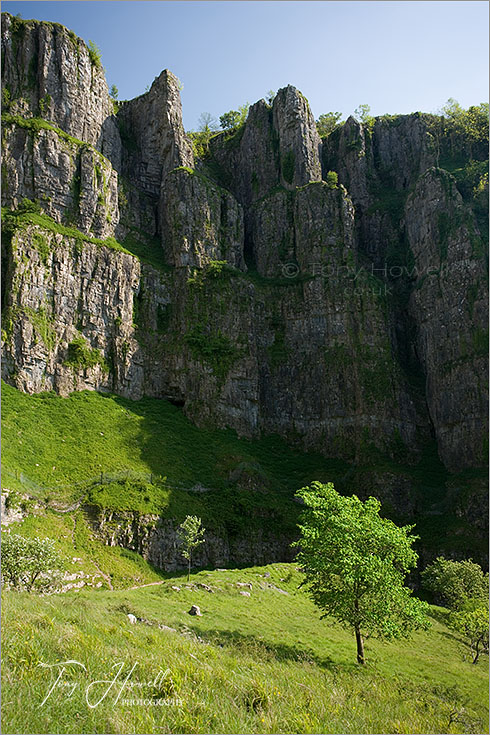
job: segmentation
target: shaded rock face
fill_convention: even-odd
[[[4,16],[4,83],[9,89],[9,115],[4,126],[3,200],[7,207],[15,210],[24,198],[37,200],[46,216],[79,229],[81,235],[65,236],[48,220],[18,218],[15,231],[5,245],[4,377],[25,391],[90,389],[110,390],[135,399],[147,394],[177,401],[197,424],[233,428],[244,437],[277,432],[299,447],[359,463],[377,451],[403,462],[415,462],[428,442],[436,439],[440,456],[451,471],[480,465],[486,417],[482,382],[485,306],[481,238],[468,205],[462,201],[451,175],[433,167],[437,157],[430,132],[430,116],[415,114],[363,125],[352,118],[321,142],[307,100],[292,86],[279,90],[271,107],[262,100],[252,106],[243,129],[211,138],[208,159],[196,162],[182,123],[178,80],[166,69],[154,82],[149,92],[121,105],[116,117],[101,73],[82,41],[54,24],[20,21]],[[406,479],[391,482],[394,505],[412,507]],[[141,258],[122,251],[113,241],[101,246],[88,237],[135,240]],[[145,262],[156,242],[161,243],[161,267]],[[338,172],[339,185],[327,179],[328,171]]]
[[[148,92],[122,105],[118,115],[118,125],[125,143],[122,169],[125,176],[136,183],[140,190],[158,197],[168,171],[180,166],[193,166],[194,160],[191,145],[184,132],[178,80],[171,72],[165,70],[154,81]]]
[[[162,243],[166,261],[170,265],[178,267],[189,266],[201,268],[213,260],[225,261],[231,266],[241,270],[245,269],[244,256],[244,236],[242,208],[228,191],[217,186],[207,179],[196,174],[191,169],[179,168],[169,173],[162,191],[160,216],[162,235]]]
[[[484,433],[486,429],[485,414],[481,407],[487,403],[488,303],[477,227],[473,214],[464,204],[451,175],[439,169],[431,168],[419,180],[406,205],[405,218],[407,236],[419,276],[410,298],[409,309],[417,328],[415,344],[427,377],[426,388],[427,403],[436,434],[440,455],[448,468],[455,471],[466,465],[478,465],[485,461]]]
[[[188,562],[182,557],[177,523],[170,519],[161,518],[156,515],[143,515],[133,512],[103,510],[95,506],[86,506],[85,511],[95,535],[105,544],[111,546],[120,546],[136,551],[157,568],[167,571],[173,571],[187,568]],[[253,566],[280,561],[293,561],[294,551],[290,548],[293,538],[283,537],[258,529],[245,535],[231,536],[224,532],[206,530],[206,543],[196,548],[193,553],[193,564],[197,567],[218,567],[233,564],[240,566]]]
[[[305,97],[291,86],[279,90],[274,100],[273,109],[273,123],[278,136],[281,170],[281,184],[287,188],[293,188],[305,185],[313,181],[321,181],[321,166],[320,162],[321,142],[316,128],[315,121]]]

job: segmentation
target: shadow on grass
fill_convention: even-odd
[[[191,631],[204,642],[225,649],[233,649],[238,652],[251,655],[255,659],[268,661],[272,660],[279,661],[291,661],[315,664],[321,668],[329,669],[350,668],[335,661],[329,656],[325,657],[318,656],[310,648],[298,648],[282,643],[272,643],[252,635],[235,631],[213,629],[205,631],[193,626],[187,626]]]

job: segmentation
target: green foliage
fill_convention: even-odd
[[[68,354],[64,364],[78,370],[91,368],[100,365],[104,371],[109,372],[109,367],[99,350],[94,348],[90,348],[86,340],[82,337],[78,337],[68,344]]]
[[[45,538],[26,538],[18,534],[7,532],[2,534],[1,551],[1,571],[3,580],[12,588],[19,590],[45,592],[56,588],[57,580],[57,573],[62,565],[62,561],[55,548],[55,543],[53,539]]]
[[[284,179],[288,184],[292,184],[294,178],[295,162],[295,155],[293,150],[287,152],[283,155],[281,168],[282,170],[282,175]]]
[[[454,611],[450,615],[448,621],[449,626],[464,636],[466,643],[473,654],[473,664],[477,664],[481,653],[489,653],[489,613],[487,600],[480,600],[479,604],[471,605],[467,603],[466,608]]]
[[[239,107],[238,111],[232,110],[220,116],[220,124],[222,129],[228,131],[234,131],[245,124],[247,118],[249,106],[248,103]]]
[[[6,85],[2,87],[2,95],[1,100],[2,108],[8,110],[10,106],[11,100],[11,94],[10,90],[7,85]]]
[[[61,129],[53,125],[47,121],[41,118],[25,118],[19,115],[12,115],[8,113],[2,113],[1,120],[4,125],[16,125],[25,129],[36,135],[42,130],[49,130],[54,132],[62,139],[71,146],[75,148],[88,148],[94,151],[99,156],[103,155],[94,149],[91,145],[70,135]]]
[[[20,214],[29,213],[40,214],[42,213],[41,206],[39,200],[31,200],[27,198],[23,198],[20,203],[17,211]]]
[[[205,130],[201,131],[193,131],[187,132],[192,144],[194,154],[198,159],[203,160],[207,159],[209,155],[209,142],[215,133],[210,130]]]
[[[333,171],[328,171],[325,180],[330,189],[334,189],[338,188],[338,176],[337,172]]]
[[[488,596],[488,574],[484,574],[480,566],[471,560],[457,561],[450,560],[443,557],[439,557],[421,573],[423,587],[434,595],[436,600],[452,609],[461,608],[470,598],[486,600]]]
[[[470,106],[466,111],[454,98],[449,98],[447,102],[442,108],[441,112],[446,122],[446,128],[449,133],[465,134],[472,142],[488,142],[489,104],[485,103],[475,106]]]
[[[39,101],[39,110],[41,115],[44,116],[49,111],[49,107],[51,103],[52,99],[48,92],[46,93],[43,98],[42,97]]]
[[[112,84],[109,90],[109,94],[110,96],[113,100],[117,100],[118,98],[119,92],[117,86],[114,84]]]
[[[62,595],[41,596],[4,592],[2,598],[2,714],[5,731],[20,733],[47,733],[61,717],[64,732],[171,733],[274,733],[285,732],[308,733],[429,733],[486,732],[488,724],[488,676],[485,666],[468,666],[458,654],[458,642],[444,624],[435,619],[431,631],[418,633],[412,644],[397,641],[388,648],[381,642],[371,639],[367,643],[376,665],[359,669],[349,664],[351,638],[340,626],[317,620],[311,600],[295,592],[301,576],[292,563],[194,573],[188,590],[183,573],[155,576],[162,584],[134,590],[83,589]],[[54,663],[58,661],[81,660],[89,671],[68,667],[64,680],[77,684],[71,697],[60,688],[40,707],[58,671],[48,674],[37,662]],[[88,682],[113,679],[110,668],[117,661],[126,661],[122,675],[100,707],[88,708],[85,695]],[[184,706],[123,706],[121,700],[112,707],[119,688],[134,663],[138,665],[122,696],[150,698],[173,696],[181,698]],[[98,544],[99,564],[106,573],[109,558],[137,574],[134,554]],[[160,688],[136,687],[136,682],[154,681],[157,674],[168,667],[170,674]],[[251,597],[240,596],[237,583],[251,582]],[[197,603],[204,615],[192,618],[184,612]],[[128,612],[148,623],[128,624]],[[61,532],[70,537],[70,524],[65,523]],[[163,630],[157,626],[163,622],[177,631]],[[212,587],[213,595],[198,586],[203,583]],[[73,556],[84,556],[84,551],[75,550]],[[433,609],[434,619],[444,611]]]
[[[100,50],[93,41],[89,40],[88,43],[88,47],[89,57],[91,62],[94,67],[98,69],[102,69],[101,53]]]
[[[25,198],[17,210],[2,209],[2,231],[5,230],[11,233],[17,230],[22,231],[26,231],[30,225],[35,225],[48,232],[57,233],[74,240],[78,247],[83,247],[83,243],[92,243],[102,247],[106,247],[110,249],[129,254],[133,254],[112,237],[104,239],[96,238],[83,233],[75,228],[70,226],[61,225],[47,215],[40,213],[40,205],[38,201],[33,202]]]
[[[342,113],[338,112],[328,112],[328,113],[321,114],[316,122],[317,131],[322,138],[327,136],[342,125]]]
[[[181,552],[183,557],[188,560],[188,582],[190,578],[190,574],[192,555],[192,551],[200,545],[205,542],[204,534],[205,530],[199,517],[187,515],[185,519],[179,526],[178,533],[181,544]]]
[[[297,493],[307,507],[300,525],[301,537],[298,543],[300,550],[297,559],[305,572],[304,584],[313,601],[323,612],[323,616],[330,615],[347,627],[351,627],[356,634],[358,663],[364,663],[363,635],[367,634],[389,639],[407,636],[412,630],[425,627],[427,605],[411,597],[411,592],[404,584],[404,578],[411,569],[416,566],[417,554],[411,547],[416,538],[410,535],[413,526],[397,527],[392,521],[380,517],[380,502],[371,497],[363,503],[355,496],[343,497],[336,492],[332,483],[323,484],[316,482]]]
[[[240,112],[232,110],[227,113],[224,113],[220,118],[220,125],[223,130],[227,130],[234,129],[238,127],[240,123]]]
[[[370,132],[373,129],[375,121],[374,117],[370,115],[370,106],[367,104],[360,104],[354,112],[354,117],[360,122],[367,127]]]
[[[184,340],[190,347],[194,358],[208,363],[217,375],[224,377],[229,371],[233,362],[238,358],[240,352],[229,338],[219,331],[215,334],[209,333],[199,326],[196,326],[185,335]]]

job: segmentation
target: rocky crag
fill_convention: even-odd
[[[165,69],[144,95],[116,106],[109,94],[100,61],[81,39],[58,24],[23,20],[2,14],[3,139],[2,202],[4,206],[3,377],[25,392],[94,389],[137,399],[144,395],[173,400],[198,424],[231,428],[244,437],[276,432],[301,449],[367,466],[373,456],[414,467],[432,442],[448,474],[480,468],[485,462],[487,321],[484,214],[462,193],[453,174],[457,161],[483,160],[487,151],[444,139],[439,118],[419,113],[378,118],[363,125],[352,118],[321,140],[306,98],[292,86],[279,90],[271,105],[262,100],[251,106],[246,123],[238,130],[211,138],[207,157],[198,159],[183,129],[178,79]],[[413,511],[416,493],[405,476],[387,470],[384,477],[394,503]]]

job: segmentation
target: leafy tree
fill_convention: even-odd
[[[473,654],[473,664],[477,664],[480,653],[488,653],[489,649],[489,614],[488,605],[480,603],[476,604],[467,603],[466,608],[452,612],[448,621],[450,626],[465,637],[466,642]]]
[[[329,171],[326,176],[326,183],[328,184],[329,188],[334,189],[338,187],[338,176],[337,172],[333,171]]]
[[[337,128],[340,127],[341,123],[342,113],[340,112],[328,112],[328,113],[321,114],[316,122],[317,130],[321,138],[328,136],[331,133]]]
[[[422,584],[425,589],[433,593],[438,601],[452,609],[460,608],[471,599],[479,599],[483,600],[488,598],[488,574],[485,574],[479,565],[471,560],[459,561],[448,560],[443,557],[439,557],[421,573]]]
[[[249,108],[249,103],[239,106],[238,111],[232,110],[224,114],[220,118],[220,123],[223,130],[235,130],[242,126],[246,121]]]
[[[109,94],[113,100],[117,100],[119,92],[117,86],[114,84],[112,84],[109,91]]]
[[[354,115],[357,120],[362,123],[370,130],[372,130],[375,121],[374,117],[370,115],[370,106],[367,104],[360,104],[354,112]]]
[[[10,587],[21,590],[34,591],[46,591],[56,586],[57,577],[62,565],[62,561],[55,548],[55,540],[47,538],[26,538],[18,534],[4,533],[2,537],[1,560],[1,570],[3,579]]]
[[[188,582],[190,578],[192,550],[197,547],[205,541],[204,536],[205,529],[202,526],[201,519],[196,516],[187,516],[183,522],[179,527],[179,536],[183,547],[182,552],[183,557],[188,560]]]
[[[466,110],[453,98],[449,98],[440,111],[442,118],[442,132],[450,138],[451,154],[462,147],[466,148],[469,155],[473,157],[474,147],[478,150],[482,157],[487,158],[489,115],[489,104],[485,103],[475,106],[471,106]]]
[[[364,664],[364,635],[373,635],[387,639],[407,636],[412,629],[429,627],[426,616],[427,604],[411,597],[411,592],[404,584],[404,579],[409,570],[416,565],[417,555],[411,546],[416,537],[410,534],[413,526],[397,527],[392,521],[379,517],[380,502],[371,496],[363,503],[357,496],[343,497],[336,492],[332,483],[323,484],[315,482],[309,487],[304,488],[297,493],[307,507],[301,519],[298,561],[302,565],[305,576],[303,583],[316,605],[323,611],[322,617],[331,616],[355,632],[358,663]]]
[[[209,141],[218,130],[218,125],[216,120],[209,112],[202,112],[198,120],[198,131],[190,131],[188,134],[191,140],[195,156],[201,159],[205,159],[209,154]]]
[[[91,62],[96,68],[101,69],[102,67],[101,54],[100,50],[93,41],[89,40],[88,45],[89,55]]]
[[[220,123],[223,130],[227,130],[234,129],[240,124],[240,112],[232,110],[220,116]]]

